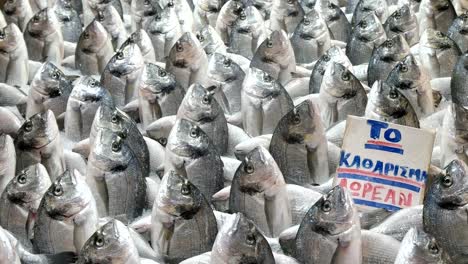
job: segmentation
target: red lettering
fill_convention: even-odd
[[[359,191],[361,188],[361,184],[358,182],[354,182],[350,184],[350,189],[354,191]]]
[[[347,179],[346,178],[342,178],[339,184],[341,187],[347,188]]]
[[[395,200],[395,191],[391,189],[389,189],[386,196],[384,200],[385,203],[389,203],[389,200],[391,200],[390,203],[394,205],[395,205],[396,201]]]
[[[399,206],[401,206],[408,207],[412,205],[412,193],[408,193],[406,197],[405,194],[406,193],[400,193],[399,196]]]
[[[378,200],[382,200],[382,198],[380,196],[381,192],[378,192],[378,189],[382,189],[385,187],[381,186],[375,186],[373,190],[371,200],[375,201]]]
[[[363,199],[366,195],[366,194],[371,192],[373,188],[372,189],[372,184],[368,183],[367,183],[365,184],[364,185],[362,195]]]

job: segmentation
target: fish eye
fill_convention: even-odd
[[[118,132],[119,137],[123,138],[121,139],[126,139],[128,135],[128,130],[127,128],[123,128],[122,130]]]
[[[179,41],[177,42],[176,43],[176,51],[178,52],[182,52],[184,50],[182,45]]]
[[[408,70],[408,66],[405,64],[400,64],[400,71],[403,72],[407,72]]]
[[[93,82],[92,80],[89,84],[90,87],[94,87],[98,84],[95,83],[97,82],[93,80]]]
[[[263,80],[266,82],[272,82],[273,78],[269,75],[265,73],[263,77]]]
[[[100,236],[96,236],[94,240],[94,245],[97,247],[102,247],[104,244],[104,239]]]
[[[59,73],[56,71],[54,71],[51,75],[52,78],[54,79],[58,79],[59,77]]]
[[[63,193],[63,189],[61,185],[55,185],[53,189],[53,195],[56,196],[61,196]]]
[[[83,38],[85,39],[89,39],[89,34],[86,30],[83,34]]]
[[[117,152],[121,150],[122,146],[122,140],[119,138],[118,138],[112,142],[112,150],[113,152]]]
[[[439,253],[439,248],[437,244],[434,240],[431,240],[428,245],[428,249],[431,254],[435,255]]]
[[[293,123],[297,125],[297,124],[301,123],[301,119],[299,114],[295,114],[293,117]]]
[[[161,145],[166,146],[167,143],[167,139],[163,137],[156,140],[161,144]]]
[[[198,33],[197,32],[196,37],[200,42],[202,42],[206,39],[204,37],[201,33]]]
[[[443,177],[442,176],[441,182],[444,187],[449,187],[453,185],[453,179],[451,175],[448,174]]]
[[[24,130],[28,132],[31,132],[33,128],[33,125],[31,121],[26,121],[28,122],[25,122],[24,126]]]
[[[160,70],[159,72],[159,76],[162,77],[166,77],[167,76],[167,72],[164,70]]]
[[[145,0],[144,3],[144,5],[150,5],[150,1],[149,0]]]
[[[123,59],[124,56],[122,51],[119,51],[118,53],[117,51],[116,58],[120,60]]]
[[[256,241],[255,235],[253,234],[248,234],[246,237],[246,243],[249,245],[254,245]]]
[[[272,48],[273,46],[273,42],[269,39],[268,38],[266,45],[268,48]]]
[[[39,16],[36,15],[32,18],[33,22],[38,22],[40,20]]]
[[[205,95],[204,97],[203,95],[202,102],[204,104],[209,104],[211,101],[211,96],[207,95]]]
[[[437,37],[442,38],[444,37],[444,34],[442,32],[438,31],[437,30],[436,35]]]
[[[350,79],[350,75],[348,74],[350,73],[344,72],[341,77],[342,80],[345,81],[349,81]]]
[[[198,137],[199,133],[197,128],[192,128],[190,132],[190,136],[193,138],[194,138]]]
[[[174,2],[172,1],[168,1],[170,2],[166,5],[169,7],[174,7]]]
[[[21,174],[17,177],[17,182],[20,184],[25,184],[27,180],[26,175],[23,173]]]
[[[4,30],[0,30],[0,39],[4,39],[5,38],[5,34]]]
[[[111,122],[113,123],[117,123],[119,119],[116,113],[114,113],[111,118]]]
[[[321,208],[322,210],[322,211],[326,212],[330,212],[332,208],[331,202],[329,200],[325,200],[322,204]]]
[[[387,48],[391,48],[393,46],[393,42],[389,40],[390,41],[386,41],[385,45]]]
[[[365,29],[367,26],[367,22],[366,21],[362,21],[359,23],[359,27],[363,29]]]
[[[223,62],[224,67],[230,67],[231,66],[231,62],[233,62],[228,58],[226,58]]]
[[[323,60],[326,61],[330,61],[330,56],[326,54],[324,55],[323,56]]]
[[[246,14],[244,10],[242,10],[239,15],[239,17],[241,20],[245,20],[246,18]]]
[[[181,194],[184,195],[189,195],[191,192],[189,184],[186,182],[184,182],[181,187]]]
[[[392,90],[391,88],[389,92],[389,96],[391,99],[395,99],[398,98],[398,93],[396,89],[392,88]]]
[[[252,174],[255,170],[254,166],[249,161],[244,167],[244,171],[249,174]]]
[[[304,25],[310,25],[310,20],[308,19],[304,19],[303,22]]]

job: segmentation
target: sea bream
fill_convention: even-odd
[[[15,23],[22,32],[25,29],[29,20],[34,14],[29,1],[27,0],[13,0],[11,1],[5,1],[5,2],[2,8],[5,15],[5,19],[8,24]]]
[[[0,29],[0,81],[6,84],[17,86],[23,86],[27,85],[29,77],[29,58],[26,44],[21,31],[16,24],[12,23]]]

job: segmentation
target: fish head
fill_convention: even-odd
[[[235,30],[239,34],[249,35],[253,37],[258,37],[260,31],[264,25],[264,20],[260,12],[253,6],[246,6],[239,11],[236,21],[234,22],[234,26],[232,30]]]
[[[32,88],[33,89],[46,99],[57,98],[57,97],[66,96],[68,97],[71,92],[75,78],[74,76],[67,76],[56,66],[50,62],[44,62],[37,72],[33,78],[32,83],[34,84]]]
[[[444,208],[455,208],[463,206],[468,204],[468,180],[467,176],[468,168],[466,164],[461,160],[455,159],[447,165],[434,181],[430,187],[427,195],[431,195],[438,205]]]
[[[94,137],[95,134],[97,134],[98,130],[105,129],[109,129],[113,131],[125,133],[129,131],[133,130],[132,127],[136,127],[136,122],[132,119],[125,113],[111,104],[101,104],[97,112],[93,121],[91,133],[90,138]]]
[[[347,191],[342,186],[336,186],[332,189],[315,203],[307,213],[302,222],[301,227],[304,222],[308,223],[315,232],[325,235],[336,235],[344,232],[350,229],[353,224],[355,215],[355,208],[351,197]]]
[[[63,220],[72,218],[90,204],[93,198],[91,193],[87,185],[82,178],[83,177],[77,170],[71,171],[67,170],[55,180],[45,193],[42,202],[42,206],[51,218],[57,220]]]
[[[57,123],[54,115],[51,110],[46,110],[48,111],[40,112],[32,116],[24,122],[18,131],[17,136],[15,140],[15,144],[18,149],[37,149],[41,148],[45,146],[51,142],[58,136],[59,132]]]
[[[173,120],[167,117],[163,117],[159,119],[150,124],[147,128],[147,135],[159,142],[162,146],[166,146],[168,142],[168,138],[171,131],[174,125]]]
[[[223,111],[214,97],[214,91],[210,91],[206,89],[201,84],[195,83],[190,86],[187,91],[177,113],[178,117],[183,117],[195,122],[203,124],[213,122],[219,115],[224,115]]]
[[[191,219],[199,210],[203,206],[202,203],[204,198],[198,188],[194,185],[184,176],[170,170],[163,178],[159,192],[156,201],[158,208],[169,215],[186,219]]]
[[[215,25],[219,14],[223,5],[226,2],[223,0],[199,0],[201,1],[197,1],[197,6],[200,10],[204,11],[205,14],[204,14],[207,20],[209,25]]]
[[[402,241],[402,248],[411,252],[416,257],[418,257],[418,259],[422,259],[428,263],[444,263],[444,256],[446,253],[433,236],[426,233],[423,229],[414,227],[413,226],[406,234]]]
[[[196,35],[190,32],[185,32],[176,42],[170,51],[168,60],[176,67],[181,68],[188,68],[192,67],[191,63],[197,63],[198,59],[202,56],[206,56],[205,52],[200,42],[197,38]]]
[[[121,222],[115,219],[112,219],[101,227],[87,240],[79,254],[78,263],[94,263],[109,264],[123,261],[127,261],[133,257],[133,258],[137,255],[137,251],[127,227]]]
[[[243,89],[249,93],[256,95],[256,96],[264,98],[269,96],[273,97],[277,97],[281,92],[281,85],[275,78],[265,71],[255,67],[251,67],[248,73],[245,77],[244,82]]]
[[[269,187],[276,184],[279,184],[279,181],[284,181],[284,180],[278,166],[268,150],[261,146],[256,147],[246,155],[241,164],[238,168],[234,177],[238,179],[241,192],[254,194],[263,192]]]
[[[384,30],[380,21],[377,16],[372,13],[363,18],[358,23],[354,29],[354,33],[355,35],[360,41],[365,42],[371,42],[381,36],[385,34]]]
[[[236,263],[268,263],[268,260],[273,260],[273,255],[270,247],[266,239],[254,223],[241,213],[236,213],[234,217],[230,217],[220,230],[213,247],[214,254],[220,255],[224,255],[224,257],[229,257],[229,260]]]
[[[365,13],[371,13],[375,14],[380,21],[385,21],[387,17],[387,5],[386,1],[382,0],[363,0],[359,2],[358,7],[356,7],[360,12]]]
[[[415,88],[419,82],[421,78],[421,71],[413,55],[409,54],[393,68],[389,75],[386,82],[403,90]]]
[[[454,48],[458,49],[458,47],[453,40],[448,37],[447,35],[440,31],[431,28],[427,28],[422,35],[420,41],[420,45],[422,45],[429,48],[439,50],[446,50]]]
[[[405,33],[405,29],[410,25],[416,23],[416,19],[415,15],[413,11],[410,7],[409,4],[405,4],[400,7],[393,13],[391,14],[385,23],[388,24],[389,28],[392,32],[400,34]]]
[[[140,78],[139,88],[142,96],[143,96],[148,100],[155,101],[161,97],[172,92],[178,85],[173,74],[167,71],[163,68],[156,65],[152,63],[147,63],[144,69]]]
[[[451,85],[451,92],[452,102],[460,106],[467,107],[468,107],[468,92],[464,85]],[[453,75],[453,79],[451,80],[457,79],[466,74],[467,74],[468,70],[468,53],[462,53],[458,58],[458,60],[452,74]]]
[[[157,11],[158,11],[158,7],[154,5],[151,1],[152,0],[143,0],[141,1],[135,1],[134,5],[132,7],[132,12],[135,16],[142,17],[147,17],[156,15]]]
[[[144,65],[144,59],[142,55],[141,51],[137,44],[133,41],[134,40],[130,38],[124,42],[119,50],[117,50],[113,57],[110,60],[106,68],[108,68],[111,74],[117,77],[120,77],[128,75],[136,71],[141,69]]]
[[[8,16],[14,16],[15,14],[19,14],[21,11],[21,7],[22,1],[20,0],[8,0],[4,2],[3,8],[3,12]]]
[[[322,82],[322,87],[321,91],[325,92],[335,98],[350,99],[355,97],[358,93],[360,88],[363,89],[358,79],[354,76],[350,70],[341,64],[333,61],[329,63],[326,69]]]
[[[56,16],[54,11],[50,8],[44,8],[32,16],[28,23],[27,30],[31,36],[35,37],[36,36],[43,37],[55,32],[58,27],[58,20]]]
[[[390,116],[394,118],[399,118],[404,116],[410,112],[414,112],[411,105],[408,100],[395,86],[391,86],[385,82],[378,80],[373,85],[370,93],[369,98],[375,107],[374,111],[383,116]]]
[[[397,62],[402,59],[405,55],[410,54],[410,48],[407,42],[402,34],[398,34],[389,39],[385,41],[379,46],[377,48],[374,52],[376,52],[379,60],[389,63],[393,63]]]
[[[275,30],[261,43],[256,52],[255,55],[260,57],[263,63],[272,64],[270,63],[277,64],[281,64],[285,62],[281,61],[286,58],[289,52],[292,48],[289,39],[284,31]]]
[[[73,89],[70,95],[69,100],[69,105],[76,111],[84,110],[91,105],[102,104],[107,104],[112,105],[112,99],[108,91],[101,85],[99,81],[90,76],[83,76],[78,80]],[[74,102],[70,104],[70,101]]]
[[[34,201],[40,201],[44,194],[51,184],[49,176],[44,166],[40,163],[36,163],[27,167],[19,172],[8,184],[5,188],[5,191],[9,200],[14,203],[23,206],[29,206],[30,203]],[[37,210],[37,206],[36,208],[27,208],[30,210]]]
[[[4,27],[5,28],[0,29],[0,51],[2,51],[8,53],[16,49],[21,42],[22,41],[23,35],[21,31],[18,26],[14,23],[11,23]]]
[[[103,25],[95,18],[84,30],[81,34],[77,45],[79,49],[86,53],[97,53],[109,39],[109,35]]]
[[[223,41],[220,36],[216,31],[214,28],[209,25],[196,32],[196,37],[200,43],[207,55],[211,55],[217,51],[220,50],[225,50],[226,48]]]
[[[241,68],[237,63],[233,61],[228,57],[221,53],[215,52],[210,58],[208,68],[208,74],[211,80],[218,82],[225,83],[230,83],[239,80],[245,76],[245,75]]]
[[[183,118],[179,118],[181,119],[177,120],[168,137],[167,142],[166,148],[180,156],[187,157],[195,158],[206,155],[210,148],[214,148],[209,138],[202,129],[193,122]]]
[[[126,170],[133,159],[137,159],[129,144],[128,135],[128,130],[114,131],[104,129],[97,132],[88,160],[89,165],[88,168],[96,169],[99,173],[94,174],[99,178],[107,173],[118,173]]]
[[[150,21],[146,30],[150,34],[154,35],[161,34],[165,34],[171,31],[176,29],[175,28],[180,26],[174,4],[169,3],[168,5],[154,15],[152,20]]]
[[[280,122],[286,122],[286,129],[281,131],[283,140],[290,144],[306,144],[309,142],[316,142],[320,139],[317,136],[318,131],[323,130],[321,123],[321,119],[319,115],[319,111],[317,106],[310,100],[305,100],[284,116]]]
[[[296,28],[294,34],[305,40],[310,40],[315,39],[328,32],[328,28],[325,22],[320,14],[317,11],[313,10],[306,14]]]

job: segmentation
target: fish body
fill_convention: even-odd
[[[13,138],[7,134],[1,134],[0,137],[0,176],[1,174],[0,183],[0,193],[2,193],[9,182],[13,179],[16,174],[15,172],[16,168],[16,153]]]
[[[463,53],[465,53],[468,49],[468,15],[466,14],[461,14],[461,15],[454,19],[447,32],[447,36],[450,38],[455,41],[455,42]]]
[[[328,0],[318,0],[315,5],[315,9],[322,17],[325,21],[329,29],[331,38],[335,40],[338,40],[343,42],[347,42],[351,31],[351,25],[344,13],[337,4],[332,1]]]
[[[76,43],[81,35],[82,29],[82,25],[81,20],[78,12],[74,8],[70,0],[60,0],[56,2],[54,7],[54,11],[60,24],[63,38],[64,42],[65,41]]]
[[[106,30],[112,39],[112,44],[115,50],[120,48],[127,38],[127,34],[124,23],[121,17],[113,5],[108,4],[98,8],[97,14],[95,18],[99,21]]]
[[[28,0],[16,0],[14,1],[6,1],[2,7],[5,14],[5,22],[9,24],[13,23],[17,25],[22,32],[26,27],[29,20],[34,14],[30,4]]]
[[[387,37],[390,38],[394,37],[395,35],[402,34],[410,47],[414,45],[419,42],[420,35],[419,32],[419,26],[415,12],[411,8],[408,4],[404,4],[398,9],[388,17],[383,26],[385,30]]]

